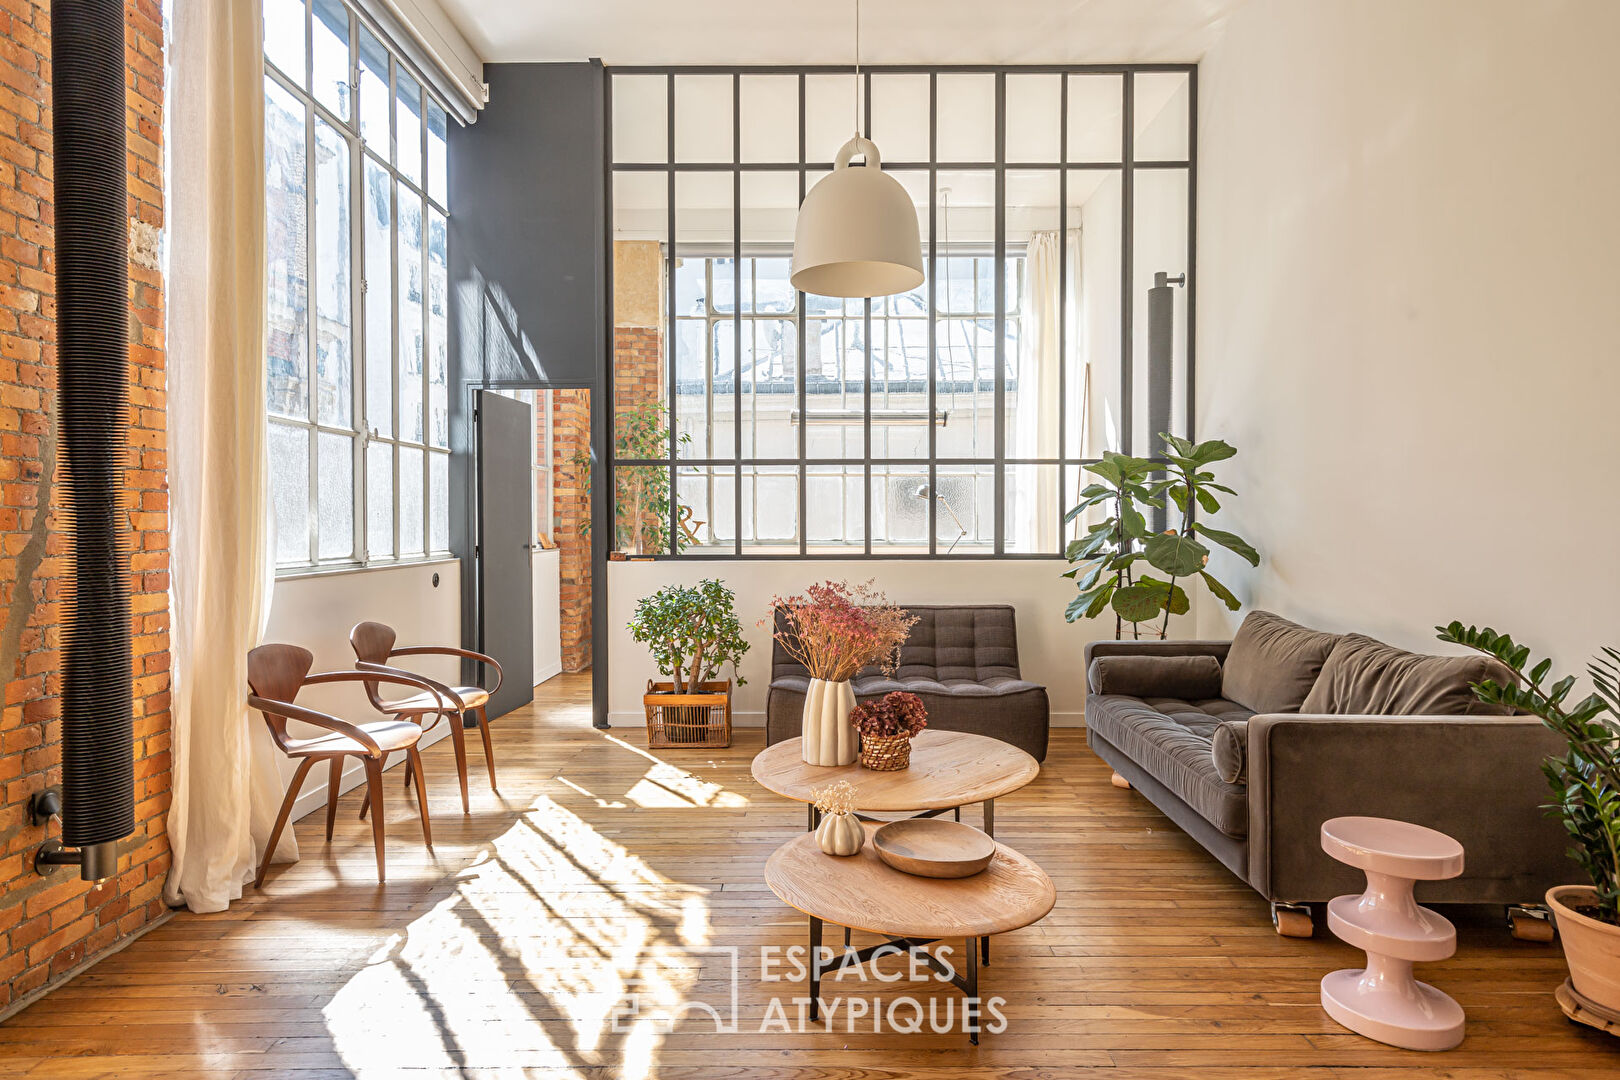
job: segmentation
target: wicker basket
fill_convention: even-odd
[[[878,771],[897,771],[907,769],[910,763],[911,739],[910,735],[878,736],[862,735],[861,740],[860,763],[866,768]]]
[[[726,747],[731,746],[731,729],[730,680],[700,683],[696,693],[676,694],[672,682],[648,682],[644,702],[649,748]]]

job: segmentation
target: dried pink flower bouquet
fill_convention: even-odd
[[[875,665],[891,675],[897,666],[899,650],[918,618],[889,603],[885,595],[870,581],[853,587],[843,582],[828,581],[809,587],[804,595],[772,598],[772,610],[781,612],[783,626],[773,634],[790,656],[804,665],[812,678],[836,682],[847,680],[868,665]]]

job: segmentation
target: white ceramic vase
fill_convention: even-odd
[[[818,766],[838,766],[854,763],[858,752],[858,737],[848,718],[856,705],[851,683],[847,680],[835,682],[812,678],[807,691],[802,722],[802,752],[805,763]]]

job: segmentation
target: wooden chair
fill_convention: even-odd
[[[445,646],[421,646],[395,647],[396,634],[392,627],[378,622],[361,622],[351,630],[350,641],[357,658],[357,670],[368,673],[400,673],[387,662],[397,657],[436,655],[462,657],[493,667],[496,684],[487,690],[480,686],[448,686],[418,675],[430,684],[430,691],[394,701],[384,700],[374,686],[367,686],[373,705],[380,711],[402,719],[412,719],[426,730],[434,726],[441,715],[449,715],[464,814],[469,812],[468,779],[464,735],[467,713],[476,713],[492,791],[498,791],[492,742],[487,713],[488,700],[501,686],[503,679],[502,667],[494,658],[478,652]],[[405,783],[410,784],[410,772]],[[431,714],[433,719],[423,722]]]
[[[331,841],[344,757],[360,757],[366,774],[368,793],[366,803],[373,807],[372,823],[379,884],[386,879],[381,775],[388,752],[404,750],[418,778],[417,794],[425,844],[432,847],[429,813],[418,747],[422,729],[417,723],[395,719],[356,724],[293,703],[298,692],[303,686],[342,682],[387,682],[412,686],[428,694],[435,693],[431,682],[405,672],[364,672],[349,670],[308,674],[314,658],[309,651],[291,644],[266,644],[248,653],[249,706],[262,712],[275,742],[286,755],[299,761],[276,820],[254,882],[260,887],[307,772],[318,759],[330,762],[325,838]],[[298,739],[286,730],[289,719],[326,729],[326,734]]]

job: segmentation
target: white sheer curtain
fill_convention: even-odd
[[[1061,246],[1057,231],[1034,232],[1028,241],[1023,293],[1021,298],[1022,318],[1011,456],[1019,458],[1059,458],[1059,369],[1067,354],[1063,396],[1066,400],[1066,437],[1071,446],[1080,446],[1079,429],[1084,415],[1085,361],[1080,348],[1080,228],[1071,228]],[[1010,467],[1008,488],[1015,502],[1007,519],[1014,529],[1027,533],[1028,544],[1019,543],[1018,550],[1052,552],[1058,544],[1058,486],[1062,481],[1059,467]],[[1066,248],[1068,269],[1060,296],[1060,260]],[[1060,335],[1068,344],[1060,350]]]
[[[167,902],[201,912],[220,911],[240,895],[273,824],[282,791],[275,754],[262,720],[246,710],[245,655],[262,635],[274,573],[270,558],[266,449],[263,81],[261,0],[181,0],[172,8],[169,191],[168,413],[170,426],[173,799],[167,824],[174,860],[164,889]],[[278,854],[296,859],[296,847],[289,830]]]

